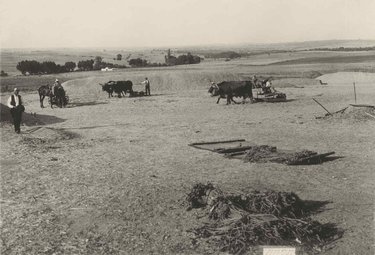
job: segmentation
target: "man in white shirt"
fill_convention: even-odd
[[[144,81],[141,83],[145,85],[145,95],[147,96],[148,94],[148,96],[152,95],[150,93],[150,83],[147,77],[146,77]]]
[[[275,92],[275,89],[272,87],[271,78],[270,78],[266,81],[264,91],[266,93],[270,93]]]
[[[22,118],[22,113],[23,113],[25,109],[22,103],[22,99],[20,95],[19,94],[19,90],[16,88],[15,88],[13,93],[9,98],[7,102],[7,106],[10,108],[10,112],[12,116],[15,130],[16,133],[20,133],[20,126]]]

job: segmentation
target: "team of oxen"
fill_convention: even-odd
[[[251,81],[223,81],[223,82],[216,84],[217,83],[212,83],[212,84],[208,91],[213,96],[219,96],[217,102],[218,104],[221,98],[226,98],[227,100],[227,104],[231,104],[231,102],[237,103],[233,100],[233,97],[242,97],[244,102],[248,97],[252,103],[253,99],[253,92],[252,94],[253,85]]]
[[[211,86],[208,91],[213,96],[219,96],[217,102],[218,104],[221,98],[227,98],[227,104],[236,103],[233,99],[233,97],[243,97],[243,104],[248,97],[251,103],[254,102],[286,102],[286,94],[278,91],[273,87],[271,85],[271,78],[267,79],[263,80],[256,79],[244,81],[224,81],[217,84],[212,82]],[[253,89],[257,89],[256,92],[256,98],[253,97]]]
[[[243,97],[243,100],[250,97],[250,100],[253,100],[253,96],[252,91],[253,85],[252,81],[225,81],[218,84],[214,83],[210,86],[209,92],[213,96],[219,95],[217,102],[218,104],[221,98],[227,98],[227,104],[230,104],[232,102],[237,103],[233,99],[233,97]],[[102,86],[102,91],[108,92],[108,98],[113,97],[113,93],[115,93],[120,97],[125,96],[128,92],[130,97],[135,95],[140,96],[140,94],[145,92],[137,92],[132,90],[133,83],[129,80],[126,81],[110,81],[104,84],[98,84]]]
[[[115,93],[120,97],[125,96],[127,92],[128,93],[131,95],[135,95],[135,91],[133,91],[133,85],[132,81],[128,80],[124,81],[110,81],[104,84],[98,84],[102,86],[102,91],[104,91],[108,93],[108,98],[113,97],[113,93]]]
[[[208,92],[213,96],[219,96],[217,102],[218,104],[221,98],[227,98],[227,104],[236,103],[232,97],[242,97],[244,102],[248,97],[252,103],[254,101],[252,89],[255,88],[259,88],[266,89],[265,84],[267,80],[262,82],[258,80],[259,81],[248,80],[250,81],[225,81],[218,83],[212,83],[210,88]],[[129,80],[126,81],[110,81],[104,84],[99,84],[102,86],[102,90],[107,92],[109,98],[113,97],[113,93],[115,93],[120,97],[125,96],[127,92],[131,96],[140,96],[144,95],[144,92],[137,92],[132,89],[133,83]]]
[[[248,97],[252,103],[254,101],[253,92],[253,88],[265,88],[265,84],[259,84],[250,79],[246,81],[225,81],[218,83],[212,83],[208,91],[212,96],[218,96],[217,102],[218,104],[221,98],[226,98],[227,104],[236,103],[233,99],[233,97],[242,97],[244,102]],[[127,92],[131,96],[144,96],[145,94],[143,91],[139,92],[133,90],[133,83],[129,80],[125,81],[110,81],[104,84],[98,84],[102,86],[102,91],[108,92],[108,98],[113,97],[113,93],[117,94],[118,97],[126,96]],[[54,93],[51,93],[51,87],[47,85],[42,86],[38,89],[40,100],[40,104],[43,108],[43,101],[46,96],[49,96],[49,101],[51,105],[55,104],[61,107],[67,105],[68,98],[65,94],[65,92],[62,88]]]

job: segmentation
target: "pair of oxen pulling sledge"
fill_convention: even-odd
[[[273,87],[267,86],[265,81],[261,81],[255,82],[251,80],[247,81],[225,81],[218,83],[212,82],[208,92],[211,93],[211,96],[219,96],[217,102],[218,104],[221,98],[227,98],[227,104],[238,103],[232,99],[234,97],[243,97],[243,104],[248,97],[251,102],[281,102],[286,101],[286,96],[284,93],[276,91]],[[256,97],[254,97],[253,93],[253,89],[256,89]]]
[[[118,94],[116,95],[120,98],[126,96],[127,93],[129,93],[129,97],[135,97],[150,96],[150,92],[146,90],[147,91],[137,91],[133,90],[133,85],[132,81],[128,80],[124,81],[110,81],[104,84],[98,83],[102,87],[102,91],[104,91],[108,93],[108,98],[113,97],[113,93]]]

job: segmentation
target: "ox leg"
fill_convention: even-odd
[[[247,96],[246,98],[245,94],[243,97],[242,104],[245,104]]]
[[[43,101],[45,97],[44,95],[40,95],[40,104],[41,108],[44,108]]]
[[[255,102],[254,101],[254,98],[252,94],[253,93],[249,94],[250,102],[251,103]]]
[[[216,103],[218,104],[221,98],[221,97],[220,95]]]
[[[232,101],[235,103],[233,99],[233,95],[231,93],[227,95],[227,106],[229,103],[230,105]]]

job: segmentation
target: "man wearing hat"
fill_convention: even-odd
[[[24,112],[25,108],[23,105],[21,96],[19,94],[19,90],[16,88],[15,88],[13,93],[9,98],[7,104],[7,105],[10,109],[10,112],[12,116],[15,130],[16,133],[20,133],[20,126],[22,118],[22,113]]]
[[[52,86],[52,91],[51,91],[53,96],[54,95],[55,95],[56,90],[60,87],[62,87],[62,86],[59,81],[60,80],[56,79],[54,84]]]
[[[144,81],[141,83],[145,85],[145,95],[147,96],[148,94],[148,96],[152,95],[150,93],[150,83],[147,77],[146,77]]]

